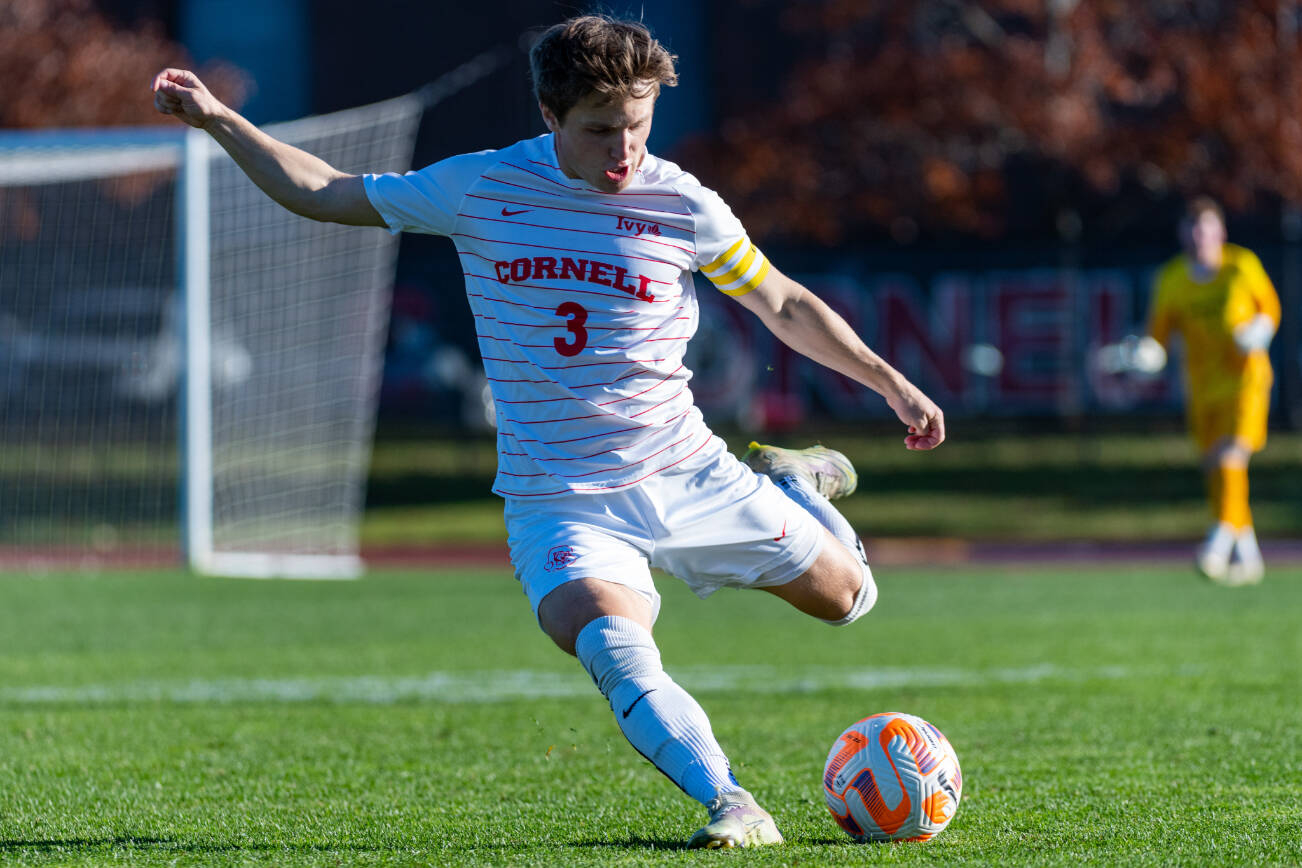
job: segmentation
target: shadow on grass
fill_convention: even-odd
[[[172,838],[163,838],[128,836],[115,836],[99,838],[81,838],[14,840],[0,841],[0,854],[25,850],[58,851],[81,849],[90,851],[123,847],[181,853],[223,853],[288,851],[307,852],[332,852],[336,851],[378,853],[392,851],[394,847],[347,844],[264,844],[260,843],[238,844],[219,844],[178,841]]]
[[[0,841],[0,852],[28,849],[49,850],[68,848],[94,848],[125,845],[141,846],[174,845],[174,839],[127,836],[117,836],[110,838],[77,838],[55,839],[11,840]]]
[[[686,843],[682,840],[651,839],[635,836],[624,840],[594,840],[573,842],[568,846],[590,848],[619,848],[623,849],[646,848],[660,850],[686,850]]]
[[[644,848],[660,850],[686,850],[686,843],[681,840],[652,839],[636,837],[623,840],[598,840],[574,842],[568,846],[590,848],[616,848],[627,849]],[[844,837],[834,838],[802,838],[798,840],[787,840],[788,845],[827,847],[849,846],[853,847],[866,846]]]

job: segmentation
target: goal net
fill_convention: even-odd
[[[159,343],[163,308],[177,286],[173,225],[177,157],[176,136],[117,133],[64,135],[7,133],[0,137],[0,542],[5,562],[93,564],[106,557],[133,560],[175,559],[178,471],[174,390],[159,394],[157,400],[140,400],[126,393],[123,386]]]
[[[385,230],[319,224],[275,206],[203,133],[169,130],[0,135],[0,560],[25,564],[168,562],[183,548],[193,568],[205,573],[246,576],[345,577],[359,573],[358,540],[397,243]],[[409,165],[423,100],[412,96],[266,128],[272,135],[315,153],[345,172],[404,171]]]

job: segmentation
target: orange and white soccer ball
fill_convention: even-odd
[[[927,841],[945,828],[956,812],[961,795],[962,777],[958,759],[946,736],[925,720],[905,713],[890,712],[871,715],[847,728],[837,739],[828,756],[823,778],[825,800],[836,822],[857,841]]]

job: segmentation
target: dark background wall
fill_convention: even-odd
[[[1142,320],[1151,270],[1174,251],[1174,229],[1184,198],[1178,174],[1154,172],[1163,155],[1144,151],[1153,125],[1175,123],[1170,140],[1204,134],[1179,100],[1193,91],[1198,68],[1178,66],[1181,50],[1216,58],[1221,39],[1253,5],[1210,0],[1194,8],[1141,2],[1130,13],[1077,8],[1073,22],[1039,19],[1014,2],[984,4],[987,31],[953,12],[960,4],[929,0],[885,6],[770,0],[670,0],[638,5],[516,0],[466,4],[334,0],[99,0],[100,7],[126,28],[156,20],[200,62],[222,58],[248,71],[254,87],[242,110],[255,122],[265,123],[354,106],[416,89],[485,51],[505,60],[493,72],[429,109],[415,147],[417,167],[456,153],[498,147],[544,131],[529,90],[526,52],[532,34],[570,15],[594,10],[642,18],[679,57],[681,85],[663,94],[650,144],[657,153],[679,161],[725,196],[780,267],[826,285],[853,285],[860,294],[879,293],[882,275],[905,275],[932,327],[933,356],[946,342],[942,311],[931,308],[933,291],[951,271],[985,287],[1005,273],[1062,273],[1068,294],[1084,283],[1072,274],[1120,269],[1129,293],[1124,327]],[[472,362],[476,353],[456,259],[446,240],[408,235],[402,241],[382,413],[389,419],[436,424],[463,395],[431,372],[452,349]],[[1231,239],[1259,249],[1284,298],[1286,318],[1273,351],[1281,384],[1275,413],[1281,422],[1302,418],[1302,365],[1296,312],[1302,304],[1297,211],[1286,203],[1287,183],[1278,180],[1230,205]],[[1092,111],[1149,155],[1136,171],[1121,167],[1112,186],[1095,184],[1090,153],[1072,155],[1052,141],[1035,148],[1020,139],[1045,122],[1033,112],[1054,99]],[[1047,73],[1056,33],[1070,23],[1075,41],[1106,41],[1113,65],[1091,70],[1082,52],[1074,63],[1099,81],[1084,91]],[[1070,338],[1075,356],[1058,355],[1055,364],[1077,367],[1081,400],[1021,406],[1028,413],[1121,409],[1091,397],[1086,354],[1104,335],[1083,333]],[[962,114],[992,89],[1009,130],[948,124],[936,111]],[[1233,169],[1233,147],[1252,149],[1253,134],[1215,128],[1207,146],[1212,168]],[[1283,93],[1294,68],[1283,30],[1264,50],[1282,52],[1264,86]],[[1019,89],[1049,88],[1043,100],[1027,99],[1033,117],[1014,117],[1019,94],[997,79],[1012,74]],[[925,382],[938,374],[913,350],[894,361]],[[955,408],[983,414],[994,407],[986,387]],[[1274,157],[1248,155],[1248,180],[1265,177]],[[902,58],[907,75],[868,81],[894,56]],[[981,163],[1006,140],[1022,143],[1001,156],[997,176]],[[1038,78],[1016,79],[1018,58],[1031,57]],[[841,93],[862,94],[873,110],[845,104]],[[1151,70],[1177,63],[1175,85]],[[1223,69],[1228,88],[1252,76]],[[1145,92],[1166,81],[1165,96],[1145,102]],[[798,375],[778,384],[781,391],[805,388]],[[975,218],[964,220],[964,194],[975,201]],[[1146,407],[1175,411],[1170,394]],[[950,81],[967,96],[946,104]],[[926,90],[930,67],[942,70],[938,84]],[[969,323],[974,334],[990,332],[988,321]],[[1258,30],[1281,21],[1246,19]],[[987,77],[964,79],[970,67]]]

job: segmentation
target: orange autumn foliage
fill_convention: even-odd
[[[727,196],[755,236],[830,245],[861,235],[948,236],[997,239],[1049,225],[1064,212],[1117,210],[1198,192],[1210,193],[1238,212],[1282,201],[1302,202],[1302,71],[1299,11],[1291,0],[1091,0],[996,0],[980,3],[964,0],[828,1],[793,4],[748,0],[740,4],[752,25],[773,27],[782,50],[777,96],[726,94],[717,133],[688,146],[688,158]]]

